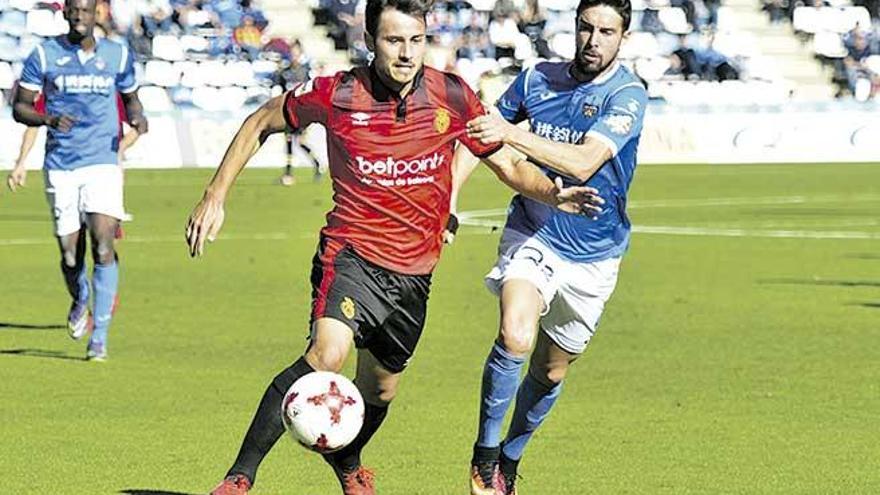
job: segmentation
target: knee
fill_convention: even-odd
[[[503,316],[498,341],[506,351],[514,355],[520,356],[524,356],[528,354],[532,348],[535,340],[536,323],[527,318],[523,318]]]
[[[396,395],[397,389],[396,384],[371,383],[367,383],[363,380],[356,378],[355,383],[363,396],[364,401],[369,404],[382,407],[387,406],[392,402]]]
[[[77,257],[75,249],[64,248],[62,251],[62,263],[68,268],[75,268],[77,265]]]
[[[541,365],[539,366],[531,365],[528,372],[531,377],[548,388],[554,387],[562,382],[567,374],[568,366],[555,366]]]
[[[96,240],[93,252],[94,260],[95,264],[111,264],[115,259],[115,253],[112,239],[102,239],[104,238]]]

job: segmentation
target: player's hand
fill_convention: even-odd
[[[516,127],[503,118],[495,109],[491,109],[490,113],[476,118],[470,121],[466,124],[467,135],[471,138],[479,140],[482,144],[505,143],[510,135],[512,127]]]
[[[144,115],[138,115],[140,116],[135,116],[129,120],[129,124],[132,128],[136,130],[139,135],[143,135],[149,132],[149,128],[148,121]]]
[[[26,184],[26,178],[27,174],[24,166],[17,166],[7,175],[7,186],[13,193],[17,191],[18,187],[24,187]]]
[[[69,132],[76,123],[76,119],[70,116],[66,115],[54,116],[55,115],[47,117],[46,125],[61,132]]]
[[[605,202],[599,195],[599,191],[595,188],[584,186],[580,186],[564,187],[561,177],[556,177],[555,182],[556,190],[557,208],[565,212],[587,216],[595,220],[603,211],[601,207]]]
[[[202,255],[204,248],[205,241],[212,242],[215,240],[222,226],[225,216],[223,200],[219,199],[212,193],[206,192],[202,199],[196,206],[190,216],[186,228],[186,238],[190,255],[194,257]]]

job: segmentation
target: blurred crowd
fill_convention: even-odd
[[[801,40],[812,45],[816,58],[830,69],[831,79],[837,89],[836,97],[851,96],[862,102],[880,96],[880,0],[769,0],[763,0],[763,8],[772,23],[780,25],[789,24]]]

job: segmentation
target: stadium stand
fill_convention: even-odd
[[[646,81],[652,98],[676,105],[782,104],[794,100],[825,100],[850,93],[864,101],[877,93],[880,63],[871,15],[867,6],[838,3],[806,6],[783,0],[724,0],[634,0],[633,34],[623,48],[622,59]],[[363,43],[363,0],[263,0],[262,5],[250,0],[111,0],[103,3],[101,26],[109,36],[127,40],[138,55],[138,70],[149,112],[191,107],[207,111],[235,109],[235,105],[256,103],[311,75],[331,72],[350,65],[367,63],[369,55]],[[490,100],[516,72],[541,60],[572,57],[575,0],[444,0],[438,2],[429,20],[431,41],[428,63],[439,68],[456,71]],[[60,1],[0,0],[0,89],[8,97],[24,58],[42,38],[65,32]]]

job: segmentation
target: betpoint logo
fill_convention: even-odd
[[[443,164],[445,157],[441,154],[436,152],[431,156],[410,160],[397,160],[390,156],[385,159],[372,162],[360,156],[356,157],[358,168],[361,173],[366,176],[375,176],[397,178],[402,176],[413,175],[435,170]]]

